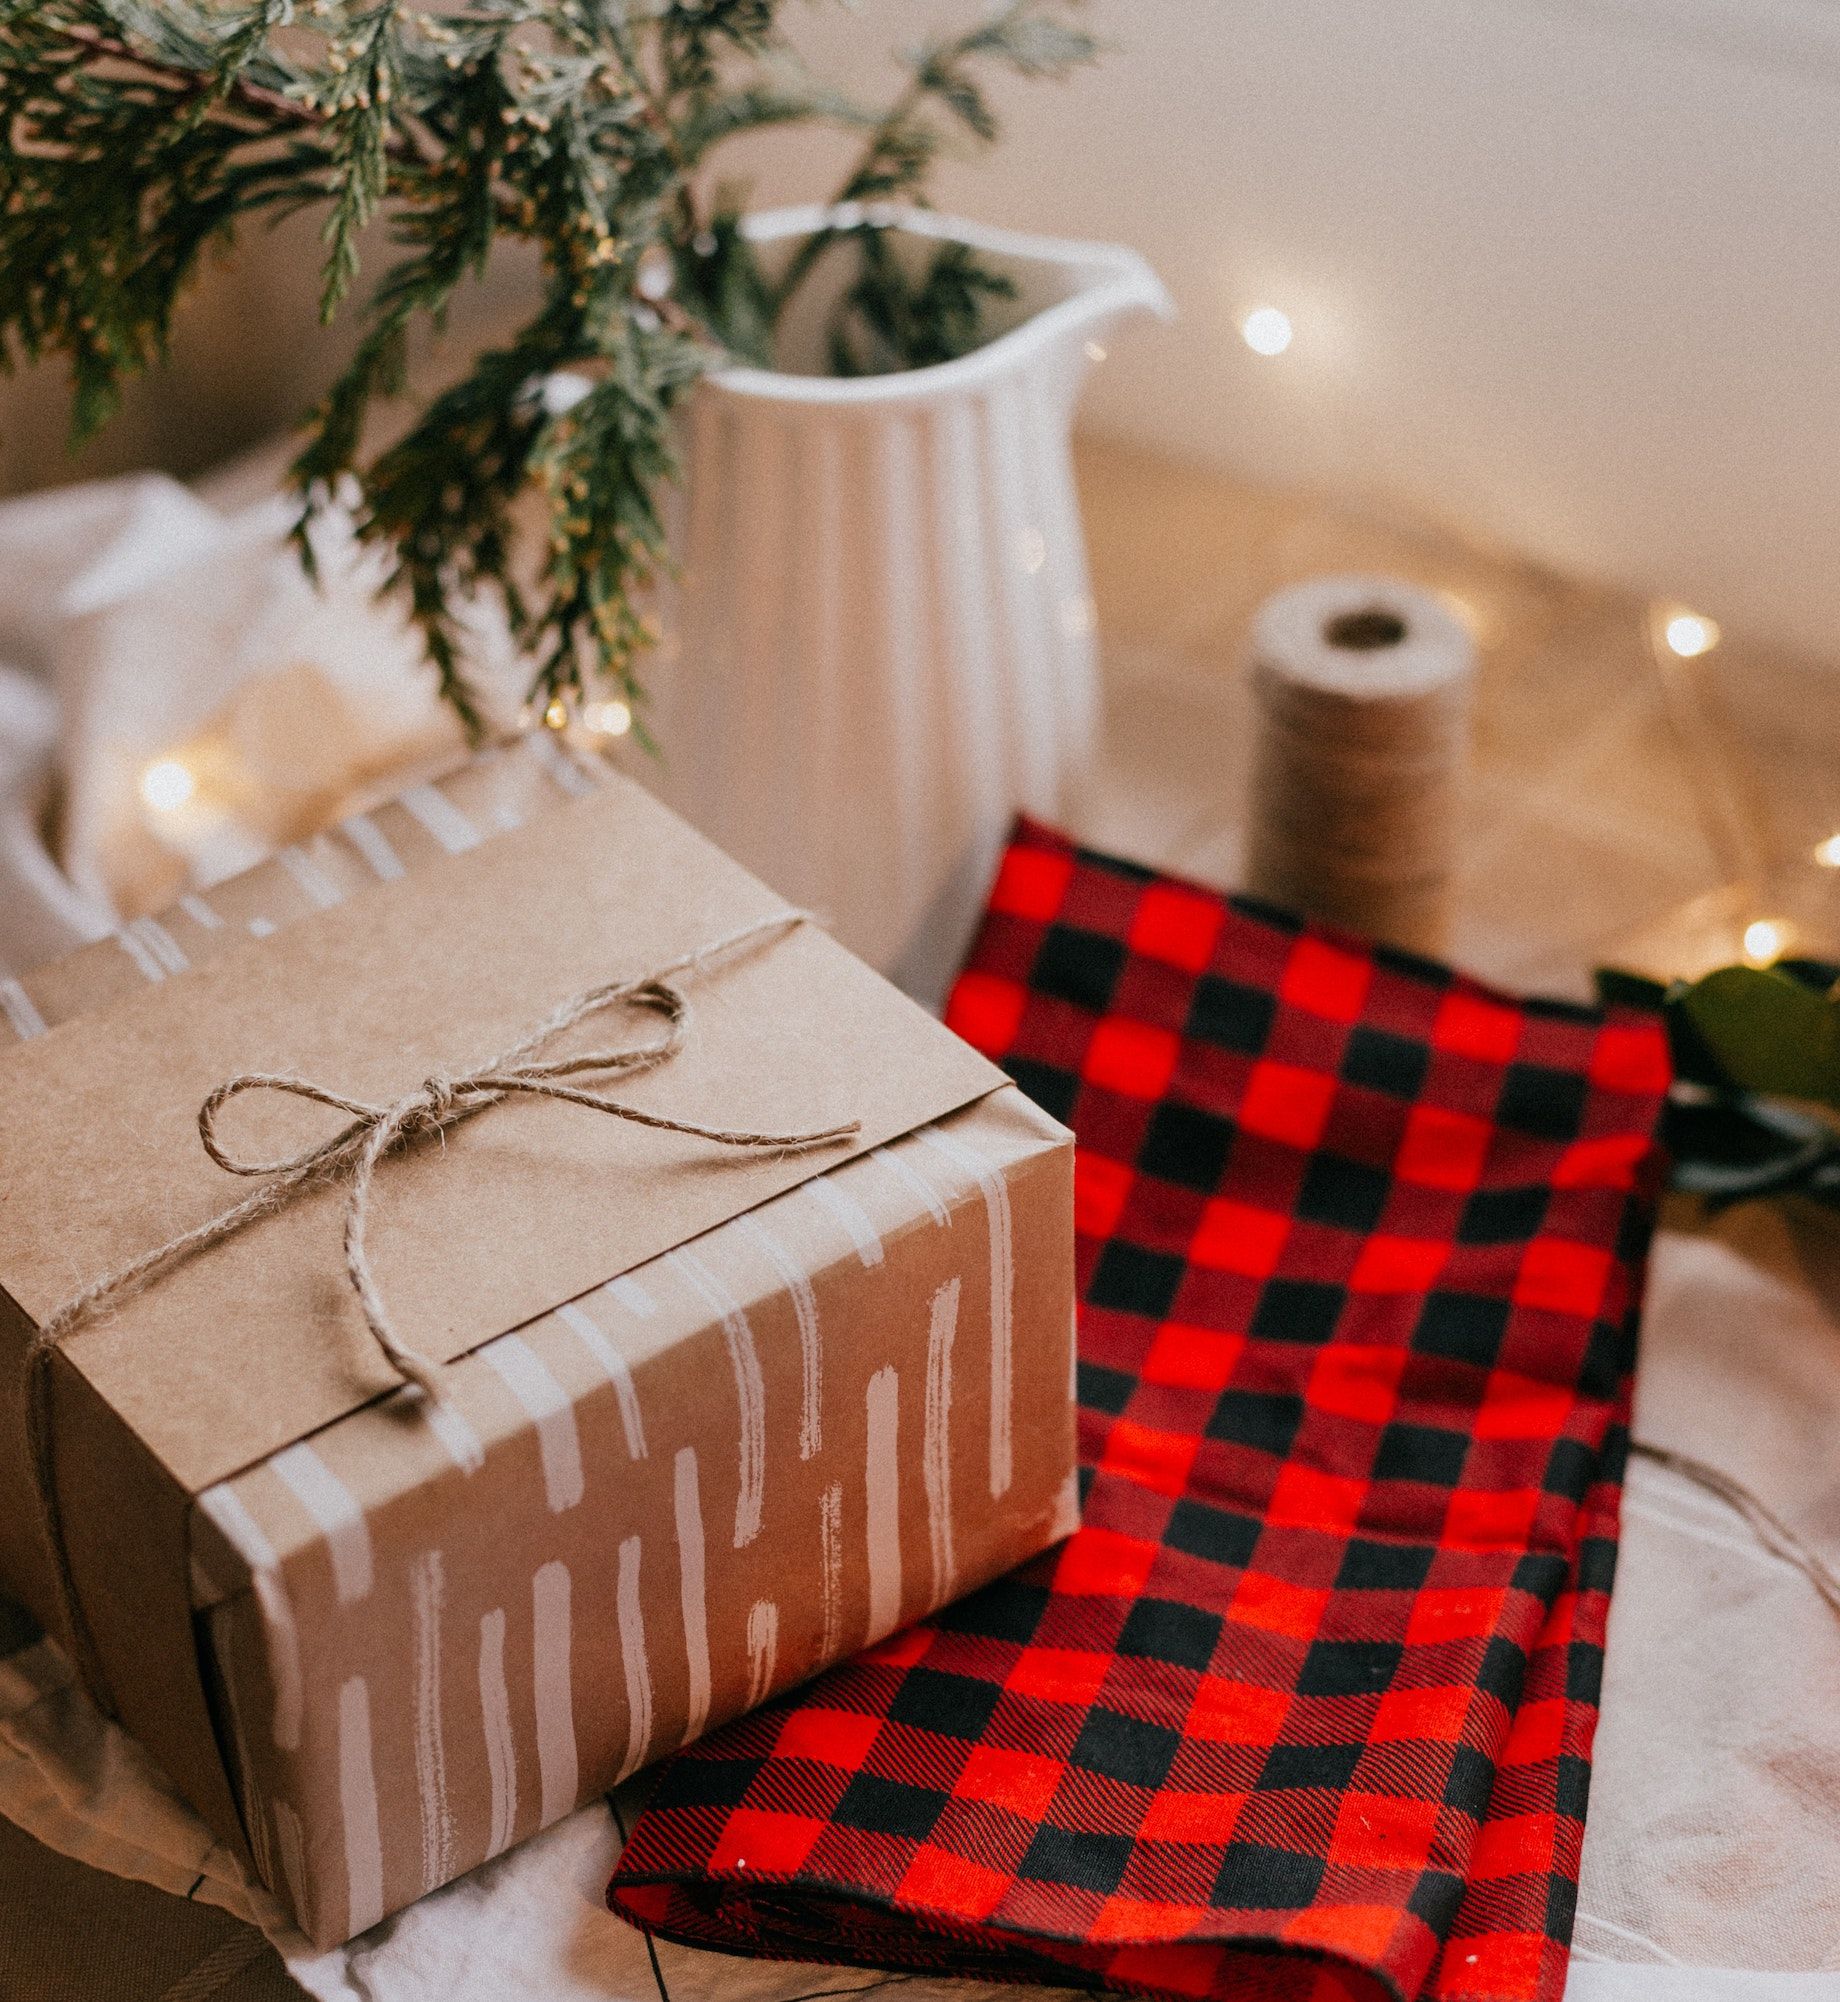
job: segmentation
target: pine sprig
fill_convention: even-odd
[[[914,53],[905,85],[885,109],[864,107],[801,73],[776,26],[781,0],[223,0],[0,0],[0,372],[54,354],[71,366],[77,439],[108,420],[125,382],[163,359],[176,308],[204,253],[248,224],[307,210],[322,215],[321,315],[350,310],[381,237],[386,263],[369,285],[352,357],[311,419],[293,473],[303,499],[297,546],[310,564],[314,516],[338,498],[417,624],[443,694],[474,732],[485,726],[484,699],[467,676],[467,618],[476,599],[497,596],[532,663],[531,701],[571,703],[597,683],[638,702],[649,590],[668,557],[662,494],[677,474],[676,411],[700,371],[727,356],[769,364],[779,315],[821,258],[853,248],[858,260],[830,334],[838,368],[923,367],[977,345],[1005,281],[957,245],[910,274],[874,226],[875,202],[924,199],[932,164],[952,142],[989,143],[998,129],[986,88],[995,74],[1059,78],[1094,54],[1070,0],[1002,0],[966,30]],[[742,194],[711,179],[710,156],[739,134],[804,122],[855,133],[861,149],[836,198],[862,211],[848,226],[810,239],[770,281],[741,230]],[[543,293],[527,325],[430,400],[386,450],[367,449],[372,417],[404,388],[416,329],[435,327],[501,241],[522,239],[540,253]],[[520,536],[516,504],[534,490],[547,515],[540,537]]]
[[[387,192],[392,101],[399,84],[402,62],[401,0],[380,0],[355,18],[349,34],[331,41],[325,58],[332,77],[326,93],[313,101],[325,114],[325,132],[334,192],[324,234],[327,249],[320,301],[321,320],[329,323],[357,277],[359,265],[358,238]]]
[[[1062,78],[1097,55],[1097,41],[1067,20],[1067,10],[1050,0],[1004,0],[984,20],[954,37],[935,39],[910,55],[911,81],[874,126],[835,199],[842,206],[918,198],[935,162],[958,128],[986,145],[997,139],[999,125],[982,72],[990,67],[1033,78]],[[791,259],[778,287],[780,305],[801,287],[833,246],[858,232],[840,227],[812,235]]]
[[[830,329],[828,347],[832,374],[844,377],[883,373],[948,361],[978,345],[989,304],[1014,297],[1016,288],[1007,275],[984,266],[964,243],[942,243],[919,278],[909,277],[883,231],[862,231],[858,275],[843,294]]]

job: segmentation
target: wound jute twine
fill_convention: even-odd
[[[511,1048],[462,1074],[433,1074],[414,1092],[387,1104],[371,1104],[287,1073],[250,1073],[231,1078],[208,1094],[198,1113],[199,1138],[210,1159],[232,1175],[266,1178],[253,1196],[101,1276],[51,1314],[33,1335],[26,1354],[29,1446],[43,1526],[54,1562],[56,1589],[84,1678],[100,1696],[105,1687],[94,1639],[76,1591],[57,1486],[51,1404],[51,1363],[59,1348],[85,1324],[177,1265],[276,1212],[310,1189],[343,1181],[348,1187],[342,1234],[345,1270],[375,1344],[400,1378],[439,1398],[439,1365],[404,1342],[394,1327],[367,1257],[366,1232],[374,1172],[387,1154],[439,1134],[516,1095],[548,1098],[724,1146],[774,1151],[805,1150],[850,1138],[860,1130],[858,1122],[780,1133],[717,1127],[649,1111],[570,1081],[586,1074],[630,1077],[669,1062],[686,1040],[690,1008],[678,980],[703,974],[748,947],[782,936],[810,918],[795,909],[750,923],[647,973],[591,987],[563,1003]],[[230,1100],[255,1090],[283,1093],[346,1113],[349,1121],[324,1141],[280,1160],[248,1162],[228,1152],[217,1137],[217,1116]],[[665,1026],[653,1040],[630,1047],[542,1057],[556,1038],[593,1015],[624,1008],[660,1015]]]
[[[1435,953],[1444,946],[1476,658],[1469,632],[1435,595],[1396,580],[1355,576],[1313,579],[1268,599],[1255,618],[1250,649],[1254,734],[1245,888],[1255,896],[1412,950]]]

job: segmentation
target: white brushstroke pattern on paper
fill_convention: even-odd
[[[1081,1511],[1079,1481],[1077,1472],[1069,1472],[1058,1492],[1049,1534],[1049,1542],[1057,1542],[1071,1535],[1080,1527]]]
[[[198,1504],[246,1566],[267,1639],[270,1674],[274,1685],[275,1711],[272,1728],[275,1742],[282,1750],[295,1750],[300,1742],[304,1704],[304,1684],[297,1622],[281,1575],[277,1553],[251,1512],[228,1484],[217,1484],[199,1495]]]
[[[589,1351],[614,1388],[629,1456],[636,1461],[647,1456],[642,1414],[631,1369],[616,1345],[581,1305],[569,1301],[556,1308],[557,1317]]]
[[[559,1382],[522,1337],[508,1333],[478,1351],[525,1410],[536,1429],[547,1503],[553,1513],[563,1512],[581,1503],[585,1485],[578,1430],[573,1405]]]
[[[758,1536],[762,1520],[766,1458],[765,1389],[752,1330],[742,1309],[718,1278],[693,1253],[681,1249],[671,1254],[672,1261],[711,1311],[721,1320],[737,1392],[739,1411],[739,1477],[733,1542],[738,1550]]]
[[[936,1225],[944,1229],[950,1225],[950,1214],[941,1192],[904,1154],[890,1145],[872,1149],[870,1157],[894,1174],[908,1192],[922,1202]]]
[[[414,1627],[415,1705],[415,1744],[422,1841],[423,1885],[428,1891],[448,1881],[453,1874],[454,1822],[448,1796],[443,1728],[441,1642],[445,1587],[442,1552],[433,1549],[420,1555],[409,1568]]]
[[[145,916],[132,921],[129,931],[142,940],[167,974],[175,974],[189,970],[190,960],[169,930],[153,916]]]
[[[932,1300],[929,1319],[928,1362],[923,1451],[923,1472],[928,1511],[934,1603],[943,1604],[954,1596],[956,1571],[952,1509],[950,1423],[953,1383],[952,1366],[962,1281],[956,1276],[938,1288]]]
[[[15,1034],[23,1041],[46,1033],[46,1025],[35,1004],[17,979],[0,979],[0,1011],[4,1012]]]
[[[490,1788],[490,1821],[487,1856],[495,1856],[510,1846],[516,1823],[517,1803],[517,1768],[505,1663],[506,1615],[502,1608],[494,1608],[481,1617],[478,1683]]]
[[[462,811],[432,785],[423,784],[409,788],[398,797],[398,802],[446,852],[454,854],[465,852],[479,845],[483,837]]]
[[[217,930],[224,928],[224,920],[203,897],[195,893],[187,893],[179,898],[179,907],[199,928],[207,930]]]
[[[275,1884],[275,1860],[269,1838],[268,1824],[255,1783],[252,1758],[238,1688],[238,1678],[232,1673],[222,1678],[241,1815],[258,1877],[272,1889]],[[214,1616],[212,1621],[213,1643],[220,1661],[225,1658],[224,1645],[229,1641],[229,1629]],[[213,1610],[216,1616],[224,1615],[227,1609],[221,1605]]]
[[[206,1564],[199,1550],[194,1547],[189,1553],[190,1588],[194,1607],[213,1606],[227,1596],[234,1586],[227,1586],[221,1576],[214,1573]]]
[[[868,1270],[883,1264],[884,1248],[880,1234],[869,1214],[855,1197],[837,1185],[833,1174],[810,1179],[804,1186],[809,1195],[846,1231],[861,1263]]]
[[[746,1631],[746,1639],[749,1661],[748,1707],[752,1708],[764,1701],[772,1686],[777,1661],[778,1609],[773,1601],[763,1599],[755,1601],[749,1612]]]
[[[115,942],[145,979],[152,983],[158,983],[166,977],[166,970],[139,934],[130,926],[114,933]]]
[[[269,1664],[274,1686],[273,1739],[284,1752],[297,1749],[301,1740],[305,1707],[304,1680],[298,1629],[291,1601],[279,1569],[251,1569],[251,1589],[270,1644]]]
[[[709,1651],[705,1546],[697,1455],[693,1446],[679,1449],[674,1462],[674,1506],[680,1570],[680,1598],[688,1674],[688,1696],[685,1743],[698,1738],[707,1726],[711,1697],[711,1668]]]
[[[253,938],[262,939],[273,935],[277,928],[274,922],[265,916],[256,916],[247,921],[247,930]]]
[[[996,1499],[1007,1492],[1013,1480],[1013,1345],[1014,1277],[1013,1226],[1008,1190],[1000,1173],[981,1155],[960,1140],[933,1128],[923,1129],[918,1136],[956,1166],[975,1175],[986,1210],[990,1245],[991,1378],[990,1383],[990,1493]]]
[[[565,1563],[553,1559],[540,1567],[533,1578],[533,1672],[540,1787],[540,1826],[548,1827],[575,1809],[579,1787],[579,1767],[573,1705],[572,1672],[571,1575]]]
[[[342,902],[344,893],[331,875],[305,848],[290,843],[277,851],[277,857],[297,886],[316,909],[330,909]]]
[[[643,1284],[630,1275],[621,1275],[609,1281],[599,1290],[619,1304],[623,1309],[639,1318],[646,1319],[654,1318],[658,1312],[657,1302]]]
[[[485,1449],[477,1433],[456,1407],[450,1395],[428,1399],[412,1387],[396,1393],[390,1401],[414,1406],[417,1415],[425,1420],[434,1436],[460,1471],[468,1475],[475,1473],[485,1464]]]
[[[268,1463],[301,1503],[323,1534],[332,1564],[336,1593],[342,1605],[352,1605],[369,1595],[373,1580],[373,1558],[369,1527],[357,1500],[310,1446],[302,1441],[275,1454]]]
[[[343,1682],[339,1694],[339,1787],[348,1887],[347,1922],[351,1934],[363,1932],[379,1922],[384,1912],[382,1843],[372,1744],[372,1723],[368,1684],[360,1675]]]
[[[380,881],[400,880],[405,874],[405,866],[386,836],[367,814],[357,813],[338,822],[339,830]]]
[[[627,1753],[619,1773],[622,1781],[646,1762],[653,1734],[652,1688],[640,1586],[642,1547],[638,1535],[622,1540],[618,1555],[617,1612],[629,1719]]]
[[[305,1922],[307,1917],[306,1896],[307,1890],[304,1837],[298,1816],[288,1802],[278,1799],[273,1804],[276,1836],[282,1874],[285,1879],[287,1898],[292,1909]]]
[[[598,789],[596,781],[575,763],[553,734],[539,730],[530,733],[526,740],[532,747],[539,761],[558,788],[571,798],[580,798]]]
[[[821,1660],[827,1663],[837,1658],[841,1643],[842,1586],[842,1483],[833,1483],[825,1490],[821,1500]]]
[[[790,1250],[756,1213],[745,1213],[738,1219],[772,1264],[793,1304],[801,1351],[800,1459],[809,1460],[819,1452],[822,1442],[822,1345],[817,1301],[809,1279]]]
[[[867,1387],[867,1441],[865,1474],[867,1551],[869,1586],[869,1640],[879,1639],[899,1625],[902,1600],[902,1567],[898,1445],[899,1385],[896,1369],[891,1364],[875,1372]]]

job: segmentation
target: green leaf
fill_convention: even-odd
[[[1795,1190],[1829,1201],[1834,1197],[1833,1173],[1840,1150],[1840,1136],[1822,1115],[1807,1113],[1756,1094],[1724,1092],[1700,1097],[1674,1096],[1664,1115],[1663,1140],[1672,1162],[1672,1187],[1705,1198],[1714,1208]]]
[[[1669,1007],[1680,1012],[1721,1068],[1727,1081],[1740,1089],[1777,1094],[1840,1105],[1840,1004],[1774,968],[1732,966],[1718,969],[1674,994]]]
[[[855,246],[860,263],[857,274],[842,296],[827,333],[833,372],[845,376],[887,373],[936,365],[970,352],[988,339],[987,304],[1014,297],[1016,287],[1007,276],[983,266],[967,245],[949,242],[942,244],[921,273],[911,280],[889,248],[887,232],[869,225],[840,239]],[[858,346],[857,329],[866,336],[866,344]]]
[[[873,128],[875,118],[838,92],[813,84],[762,84],[715,96],[692,111],[683,124],[678,141],[685,161],[698,162],[710,148],[740,134],[786,125],[821,121],[846,129]]]
[[[1601,1007],[1620,1006],[1659,1012],[1666,1001],[1668,990],[1666,983],[1629,970],[1606,966],[1597,968],[1593,977],[1596,997]]]
[[[320,300],[321,321],[330,322],[359,272],[358,236],[383,199],[389,183],[390,100],[398,86],[401,64],[399,16],[403,0],[381,0],[357,18],[347,39],[334,44],[341,65],[329,90],[326,108],[335,194],[323,235],[327,249]]]
[[[719,204],[704,230],[690,243],[677,248],[675,264],[676,296],[732,356],[755,367],[772,367],[774,326],[773,291],[753,247],[744,234],[739,209],[719,199]]]

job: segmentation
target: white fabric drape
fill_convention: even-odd
[[[459,741],[398,614],[374,602],[375,560],[358,554],[336,518],[316,533],[325,588],[311,586],[285,541],[292,510],[261,466],[256,477],[226,481],[224,505],[156,474],[73,487],[0,505],[0,977],[19,972],[250,863],[413,764],[453,755]],[[196,778],[196,796],[179,812],[149,810],[137,789],[149,762],[178,756]],[[478,622],[481,668],[489,678],[511,671],[503,630]]]

